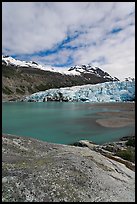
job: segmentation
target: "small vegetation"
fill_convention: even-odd
[[[68,144],[72,146],[84,147],[88,147],[89,146],[85,144],[80,142],[75,142],[71,144]]]
[[[16,88],[16,93],[19,94],[25,94],[25,91],[18,88]]]
[[[28,85],[28,92],[31,93],[35,92],[30,85],[29,87]]]
[[[15,75],[16,70],[14,68],[5,66],[4,64],[2,67],[2,75],[8,78],[10,78]]]
[[[133,148],[129,147],[127,149],[123,150],[119,150],[116,152],[116,156],[118,156],[126,160],[133,162],[135,162],[135,151],[131,149]]]
[[[5,87],[2,88],[3,93],[9,95],[13,93],[9,88],[5,86]]]
[[[116,151],[114,147],[109,145],[105,147],[102,148],[108,151],[112,152]]]
[[[135,138],[133,137],[134,138],[129,138],[127,142],[126,141],[126,146],[130,146],[135,147]]]
[[[44,91],[52,87],[47,85],[49,84],[43,85],[45,84],[41,84],[36,86],[35,85],[36,89],[38,89],[40,91]]]

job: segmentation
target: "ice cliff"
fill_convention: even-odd
[[[22,99],[24,101],[32,102],[32,101],[36,102],[55,101],[76,101],[95,102],[106,102],[125,101],[134,101],[135,99],[135,81],[133,80],[131,81],[123,81],[109,82],[101,83],[94,85],[89,84],[87,85],[69,87],[52,89],[35,93]]]

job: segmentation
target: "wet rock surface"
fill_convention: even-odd
[[[83,147],[74,147],[76,146],[53,144],[30,138],[7,135],[3,134],[2,141],[2,201],[5,202],[45,202],[130,202],[135,201],[135,172],[128,168],[123,164],[104,156],[99,152],[94,151],[93,149],[85,146]]]

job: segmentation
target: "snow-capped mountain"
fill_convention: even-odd
[[[6,66],[10,65],[16,67],[28,67],[35,68],[47,71],[55,72],[68,75],[79,75],[81,74],[75,71],[76,70],[71,71],[67,71],[69,70],[65,68],[65,69],[56,68],[49,65],[42,65],[37,63],[33,61],[28,62],[26,61],[17,60],[12,57],[8,56],[2,56],[2,64],[4,65],[8,65]]]
[[[121,81],[118,81],[114,82],[109,82],[101,83],[94,85],[86,85],[69,87],[56,89],[51,89],[44,91],[35,93],[31,95],[24,98],[23,101],[25,101],[32,102],[32,101],[36,102],[55,101],[77,101],[96,102],[107,102],[126,101],[134,101],[135,99],[135,81],[127,81],[119,82]]]
[[[76,71],[78,73],[84,73],[82,74],[88,73],[96,75],[96,76],[108,79],[111,79],[115,81],[118,81],[118,78],[110,76],[107,72],[105,72],[101,69],[97,67],[92,67],[94,66],[87,64],[89,65],[77,65],[73,67],[72,67],[67,71]]]
[[[8,56],[2,56],[2,63],[3,65],[7,65],[8,66],[9,65],[17,67],[31,67],[41,69],[45,68],[43,66],[33,61],[28,62],[26,61],[17,60],[12,57]]]
[[[47,65],[43,65],[36,63],[38,62],[30,61],[30,62],[18,60],[8,56],[2,56],[2,94],[3,100],[15,100],[23,97],[24,96],[40,91],[44,91],[53,88],[69,87],[90,84],[95,84],[107,82],[119,81],[120,80],[115,77],[111,77],[108,73],[97,67],[96,67],[89,65],[77,65],[73,67],[69,68],[58,68]]]
[[[79,75],[88,74],[97,75],[95,76],[103,78],[107,80],[118,81],[118,78],[110,76],[107,72],[105,72],[102,70],[100,68],[89,65],[75,65],[74,67],[68,68],[58,68],[47,65],[42,65],[37,63],[33,61],[28,62],[14,59],[13,57],[6,56],[2,56],[2,64],[9,66],[7,65],[9,65],[17,67],[30,67],[39,69],[47,71],[55,72],[67,75]]]

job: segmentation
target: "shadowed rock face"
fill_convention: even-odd
[[[90,202],[128,202],[135,201],[135,172],[127,168],[125,165],[110,159],[93,150],[92,150],[87,147],[75,147],[67,145],[52,144],[50,143],[44,142],[29,138],[7,135],[3,135],[2,140],[2,198],[3,202],[37,202],[35,201],[42,202]]]

